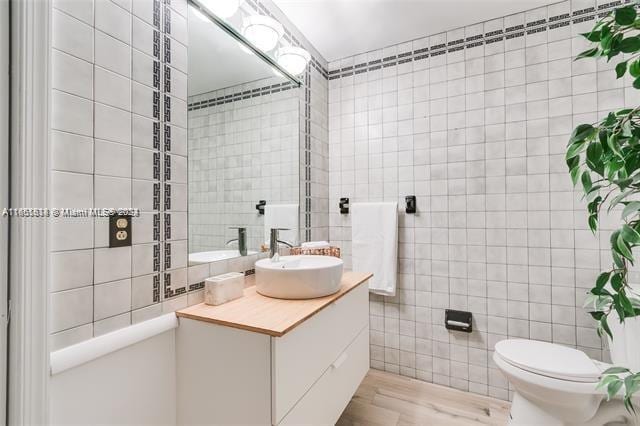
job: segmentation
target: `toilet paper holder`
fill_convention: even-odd
[[[466,332],[471,334],[472,330],[472,314],[471,312],[446,309],[445,312],[445,325],[446,329]]]

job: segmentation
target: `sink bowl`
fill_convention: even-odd
[[[265,296],[283,299],[308,299],[326,296],[337,292],[340,288],[343,269],[343,260],[335,257],[307,255],[298,255],[294,256],[281,256],[277,262],[267,259],[260,260],[255,263],[256,285],[256,291]]]

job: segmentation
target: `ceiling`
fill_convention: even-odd
[[[189,96],[195,95],[275,76],[272,67],[252,52],[242,48],[238,42],[214,23],[200,18],[190,6],[189,18],[188,91]]]
[[[422,37],[549,4],[555,3],[559,0],[273,0],[284,13],[328,61],[339,59]]]

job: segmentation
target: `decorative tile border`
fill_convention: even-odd
[[[197,110],[204,108],[225,104],[271,94],[273,94],[289,90],[298,87],[293,83],[288,82],[284,83],[280,83],[235,93],[208,99],[196,102],[188,103],[188,111]]]
[[[617,0],[598,6],[598,8],[592,7],[576,10],[570,14],[566,13],[526,23],[492,31],[463,38],[411,51],[407,51],[399,54],[330,71],[328,75],[330,80],[342,78],[380,69],[450,53],[502,41],[551,30],[568,26],[572,23],[576,24],[601,18],[624,3],[629,3],[629,0]]]

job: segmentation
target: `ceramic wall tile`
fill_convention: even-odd
[[[93,283],[93,250],[76,250],[51,253],[49,258],[50,272],[50,288],[53,292],[88,286]]]
[[[93,286],[88,286],[80,288],[52,293],[50,299],[50,332],[55,333],[93,322]]]
[[[94,283],[101,283],[123,279],[131,276],[132,264],[132,251],[131,247],[122,247],[118,248],[102,248],[94,250]]]
[[[93,41],[94,29],[89,25],[57,9],[53,9],[52,14],[52,47],[86,61],[92,62],[94,58],[94,46]]]
[[[52,111],[51,123],[52,129],[92,137],[93,135],[93,104],[90,100],[56,90],[52,90]]]
[[[115,3],[110,1],[95,1],[95,28],[127,44],[131,44],[131,20],[130,13]]]
[[[93,325],[94,329],[94,337],[102,335],[131,325],[131,312],[125,312],[125,313],[107,318],[101,320],[95,321]]]
[[[131,110],[131,100],[130,79],[97,66],[95,68],[95,101],[101,103],[128,111]]]
[[[93,335],[93,323],[92,323],[51,334],[49,338],[49,346],[51,351],[56,351],[91,338]]]
[[[186,66],[187,62],[186,1],[128,0],[55,0],[52,13],[52,34],[51,151],[50,202],[57,207],[139,208],[142,215],[133,219],[133,243],[131,247],[109,248],[109,217],[50,218],[50,291],[54,306],[51,321],[51,347],[55,350],[159,315],[168,309],[186,305],[187,234],[186,229]],[[177,291],[164,295],[164,278],[170,291],[172,278]],[[174,62],[177,69],[164,73]],[[169,155],[183,156],[173,162]],[[165,233],[171,241],[164,245]],[[165,277],[164,268],[172,268]]]
[[[60,50],[53,49],[51,59],[51,71],[52,87],[61,91],[88,99],[93,99],[93,69],[89,62],[77,58]]]
[[[136,277],[139,276],[149,274],[156,272],[160,272],[161,260],[161,244],[138,244],[132,246],[132,276]]]
[[[573,346],[600,360],[606,352],[596,335],[593,322],[581,315],[583,295],[589,284],[579,285],[578,274],[590,283],[608,257],[592,236],[577,237],[584,227],[584,206],[576,202],[561,159],[574,124],[601,111],[621,108],[633,100],[610,78],[611,70],[599,69],[596,63],[574,66],[570,59],[585,48],[578,35],[593,26],[596,11],[594,2],[576,0],[507,16],[465,28],[463,43],[458,29],[431,36],[424,42],[392,46],[366,59],[388,59],[381,72],[359,55],[329,64],[328,116],[329,152],[329,227],[331,243],[340,246],[347,268],[351,261],[351,217],[335,211],[340,197],[350,196],[351,202],[397,200],[402,207],[405,195],[417,195],[419,215],[400,213],[398,294],[394,297],[370,296],[371,354],[372,367],[500,398],[509,399],[508,382],[490,361],[494,344],[502,339],[525,337]],[[444,329],[444,308],[471,310],[474,317],[474,331],[469,336]],[[412,68],[393,59],[404,53],[411,58]],[[343,67],[359,67],[365,71],[356,79]],[[415,51],[428,46],[428,62]],[[604,2],[600,11],[609,11],[615,5]],[[198,154],[189,150],[190,159]]]
[[[51,143],[52,147],[51,154],[52,170],[81,173],[93,174],[93,155],[94,143],[92,138],[55,130],[51,132]]]
[[[53,3],[53,7],[89,25],[93,25],[94,19],[94,0],[55,0]]]
[[[130,144],[132,137],[132,118],[130,112],[124,110],[99,103],[94,103],[95,113],[95,123],[94,132],[95,138],[125,144]]]
[[[95,64],[102,68],[121,75],[128,78],[131,74],[132,53],[131,48],[128,44],[102,31],[95,30]]]
[[[131,311],[131,279],[124,279],[126,280],[115,281],[97,285],[94,288],[94,321],[97,321],[127,312]]]
[[[131,146],[127,144],[116,143],[99,139],[95,139],[95,174],[100,175],[127,178],[131,178]]]

